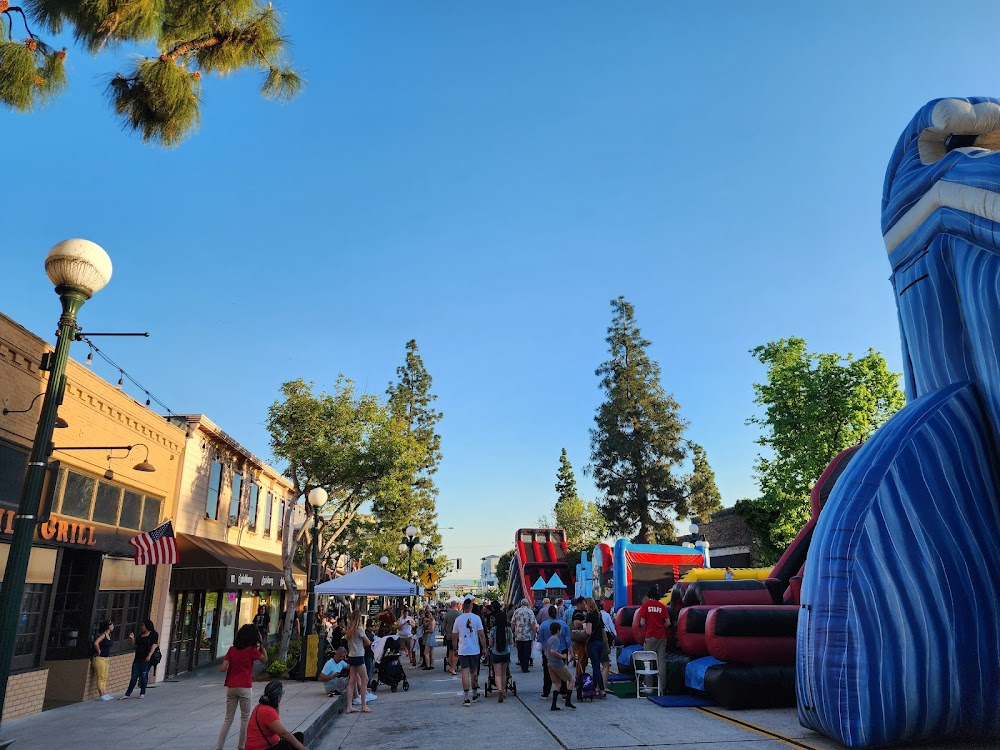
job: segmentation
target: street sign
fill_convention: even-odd
[[[426,569],[420,574],[419,579],[425,588],[432,588],[438,583],[439,578],[436,572],[431,568]]]

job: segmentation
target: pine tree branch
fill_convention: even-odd
[[[214,35],[180,43],[174,46],[171,50],[164,54],[164,57],[172,62],[176,62],[177,58],[195,51],[215,46],[222,43],[222,39],[217,35]]]

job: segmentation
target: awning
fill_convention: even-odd
[[[373,564],[336,579],[317,585],[315,589],[316,593],[322,595],[348,595],[352,594],[366,596],[411,596],[419,593],[416,586],[383,569]]]
[[[219,541],[177,533],[178,554],[179,562],[172,567],[170,588],[175,591],[220,590],[268,590],[285,588],[280,556],[254,551]],[[303,571],[293,568],[296,583],[301,587],[305,588],[305,576]]]

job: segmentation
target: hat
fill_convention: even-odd
[[[464,600],[468,601],[469,600],[475,600],[475,596],[471,594],[467,594],[464,598]]]

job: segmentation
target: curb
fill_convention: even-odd
[[[343,712],[347,706],[346,695],[339,695],[316,713],[310,724],[300,729],[302,723],[296,729],[304,733],[304,744],[308,745],[317,740],[339,714]]]

